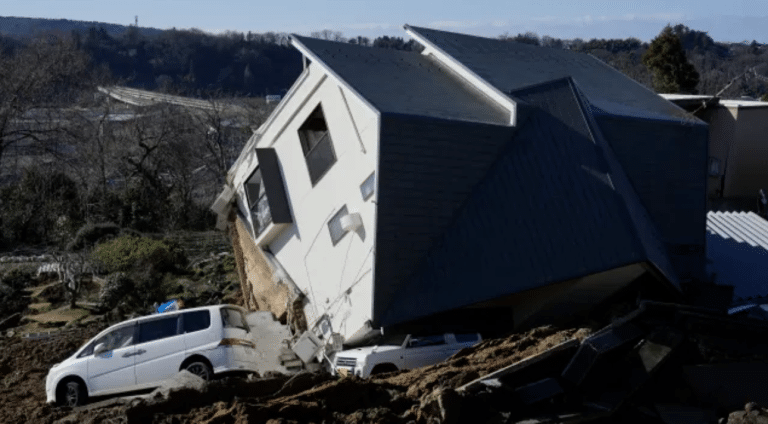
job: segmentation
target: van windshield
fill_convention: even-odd
[[[244,314],[239,310],[232,308],[222,308],[221,311],[222,322],[224,327],[229,327],[240,328],[248,332],[250,331],[245,319]]]

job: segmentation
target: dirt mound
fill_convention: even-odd
[[[247,380],[240,378],[229,378],[210,382],[203,390],[182,389],[169,392],[167,397],[153,396],[144,399],[114,400],[74,409],[41,407],[44,397],[30,398],[22,409],[26,412],[25,419],[45,422],[76,423],[118,422],[137,423],[194,423],[198,424],[272,422],[404,423],[410,421],[427,422],[436,418],[443,422],[446,414],[456,414],[445,408],[459,397],[454,389],[480,376],[534,354],[542,352],[566,340],[587,336],[587,330],[566,329],[562,331],[552,327],[541,327],[522,334],[516,334],[504,339],[485,341],[473,348],[462,350],[445,363],[421,369],[383,375],[378,378],[365,380],[355,377],[336,378],[326,374],[300,373],[290,377],[282,375]],[[40,372],[40,386],[45,374]],[[33,412],[32,404],[40,411]]]
[[[60,336],[44,340],[28,340],[17,337],[0,338],[0,423],[48,423],[66,415],[66,411],[46,405],[45,378],[51,366],[61,361],[70,355],[85,342],[99,332],[104,327],[93,324],[86,327],[72,329]]]

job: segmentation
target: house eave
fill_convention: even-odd
[[[513,126],[517,125],[517,105],[515,101],[478,75],[462,63],[440,48],[406,24],[404,30],[424,47],[422,54],[431,56],[448,67],[452,71],[470,83],[484,94],[502,107],[509,111],[510,116],[509,121],[509,125]]]

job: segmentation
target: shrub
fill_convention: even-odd
[[[120,227],[113,223],[101,223],[95,224],[91,223],[87,223],[78,230],[75,236],[67,246],[67,250],[72,251],[77,250],[94,245],[99,241],[107,237],[112,237],[117,236],[120,232]]]
[[[184,253],[174,242],[167,240],[159,240],[146,237],[131,235],[124,235],[98,245],[94,253],[94,258],[101,266],[103,271],[110,273],[135,269],[147,269],[162,272],[173,270],[186,264],[186,259]]]

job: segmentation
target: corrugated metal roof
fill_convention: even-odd
[[[707,212],[707,243],[708,271],[715,275],[715,283],[734,285],[734,300],[738,301],[743,299],[763,297],[768,295],[768,222],[753,212]]]
[[[499,106],[475,89],[459,79],[432,59],[418,53],[360,46],[347,43],[334,42],[293,35],[294,40],[306,48],[382,113],[395,113],[496,124],[509,124],[509,111]]]
[[[753,212],[716,212],[712,211],[707,213],[707,222],[706,227],[708,232],[719,236],[726,239],[732,239],[741,243],[746,243],[754,247],[761,247],[768,252],[768,222]]]

